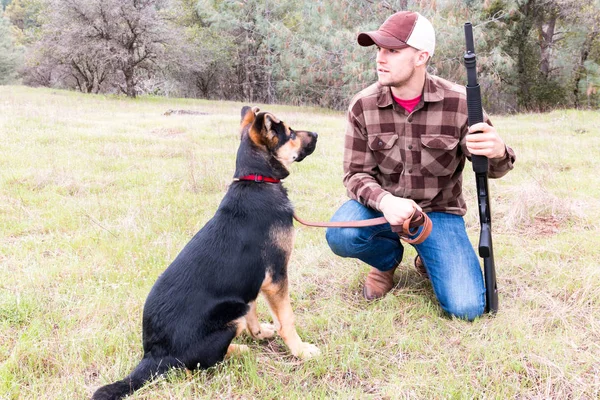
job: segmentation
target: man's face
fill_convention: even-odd
[[[383,86],[402,87],[412,78],[415,72],[415,66],[419,55],[419,51],[411,47],[407,47],[402,49],[388,49],[377,47],[377,55],[376,59],[378,79],[379,83]]]

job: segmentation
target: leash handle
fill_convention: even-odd
[[[400,230],[398,225],[392,225],[392,231],[397,232],[400,237],[406,242],[410,244],[420,244],[428,237],[432,229],[432,221],[426,214],[416,209],[413,209],[413,214],[407,219],[404,222]],[[415,238],[410,238],[414,236],[419,232],[419,227],[422,227],[421,231]]]
[[[430,219],[426,214],[414,209],[412,215],[404,221],[403,225],[391,225],[392,231],[398,233],[401,239],[410,244],[420,244],[428,237],[431,232],[432,227],[432,223]],[[389,222],[383,217],[379,217],[370,219],[354,221],[324,222],[311,222],[301,219],[294,213],[293,218],[303,225],[311,227],[345,228],[356,227],[366,227],[384,224]],[[419,234],[413,238],[418,232],[420,227],[422,228]]]

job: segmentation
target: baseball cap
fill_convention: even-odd
[[[419,50],[427,51],[430,57],[433,56],[435,48],[435,32],[431,22],[417,12],[403,11],[395,13],[391,16],[382,24],[378,30],[374,31],[359,33],[357,40],[359,45],[367,47],[375,44],[380,47],[390,49],[401,49],[409,46]]]

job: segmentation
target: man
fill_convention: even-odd
[[[463,218],[466,212],[466,205],[462,195],[462,175],[466,157],[472,154],[489,157],[489,178],[499,178],[512,169],[515,158],[513,150],[506,146],[486,116],[486,122],[468,127],[465,88],[426,73],[427,64],[435,49],[435,34],[431,23],[419,13],[403,11],[390,16],[377,31],[359,33],[358,42],[361,46],[377,46],[377,82],[356,95],[349,106],[344,158],[344,182],[350,199],[333,216],[332,221],[359,220],[383,216],[390,224],[399,225],[417,209],[427,213],[433,224],[432,232],[424,242],[414,246],[418,254],[414,266],[430,279],[436,296],[445,312],[452,316],[472,320],[483,313],[485,308],[485,289],[479,260],[467,236]],[[326,235],[330,248],[339,256],[357,258],[371,266],[363,288],[363,295],[368,300],[379,299],[392,289],[394,271],[402,260],[404,247],[388,224],[365,228],[329,228]]]

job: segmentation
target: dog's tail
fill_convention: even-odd
[[[124,379],[100,388],[92,395],[92,400],[114,400],[121,399],[126,396],[141,388],[144,384],[165,373],[172,367],[180,367],[183,365],[175,359],[164,358],[159,360],[149,357],[143,359],[133,371]]]

